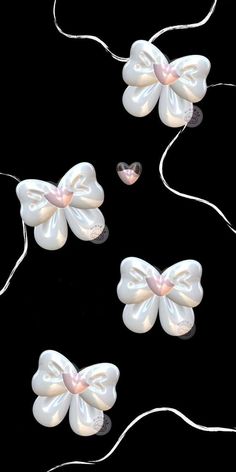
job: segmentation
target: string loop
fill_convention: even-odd
[[[101,45],[112,57],[114,59],[120,62],[126,62],[130,59],[118,55],[112,52],[107,44],[103,40],[98,37],[94,35],[86,35],[72,34],[64,32],[58,23],[56,13],[56,8],[57,0],[54,0],[53,9],[53,13],[54,23],[59,33],[66,37],[70,39],[86,39],[94,41]],[[167,27],[159,31],[152,36],[148,41],[152,43],[159,37],[163,34],[169,31],[176,30],[184,29],[195,28],[202,26],[208,22],[214,11],[216,7],[218,0],[214,0],[209,12],[207,14],[201,21],[196,23],[183,25],[179,25]]]

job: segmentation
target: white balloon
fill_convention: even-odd
[[[126,110],[132,115],[136,117],[143,117],[149,114],[153,110],[157,103],[159,99],[161,94],[162,88],[161,84],[156,83],[150,86],[140,87],[128,86],[125,91],[123,95],[123,104]]]
[[[105,227],[105,221],[101,211],[97,208],[103,203],[104,197],[104,193],[102,187],[98,184],[94,167],[89,163],[85,162],[76,165],[68,171],[59,183],[57,187],[50,183],[38,180],[30,179],[22,181],[17,185],[16,192],[21,204],[21,216],[23,220],[27,225],[35,227],[34,233],[36,242],[43,248],[49,250],[56,250],[63,247],[67,239],[69,225],[72,231],[79,239],[83,240],[90,241],[98,237],[103,231]]]
[[[84,390],[81,396],[87,403],[96,408],[103,411],[109,410],[114,404],[117,398],[116,393],[115,387],[119,377],[119,372],[117,368],[112,364],[105,363],[101,363],[86,368],[81,370],[80,373],[84,380],[91,387]]]
[[[59,249],[64,246],[66,242],[68,234],[68,227],[64,212],[62,209],[58,209],[47,221],[39,225],[34,228],[34,234],[35,240],[38,244],[40,246],[45,249],[50,250],[54,250]]]
[[[50,204],[49,201],[44,198],[44,195],[48,193],[54,189],[54,185],[40,180],[27,179],[18,184],[16,188],[17,195],[21,203],[21,216],[24,222],[29,226],[34,227],[43,223],[49,219],[56,211],[56,207]]]
[[[57,351],[49,350],[43,352],[40,357],[38,370],[32,380],[32,386],[33,390],[38,396],[33,405],[33,414],[36,420],[44,426],[53,427],[59,424],[64,419],[69,409],[69,420],[71,428],[75,433],[83,436],[87,436],[95,434],[102,428],[103,422],[103,412],[111,408],[114,404],[117,398],[116,391],[116,387],[119,377],[119,370],[115,365],[108,363],[95,364],[78,372],[68,359]]]
[[[96,208],[88,209],[81,209],[75,208],[69,207],[71,208],[65,208],[65,213],[66,219],[69,225],[71,230],[75,235],[77,237],[82,240],[89,241],[96,238],[100,236],[104,229],[105,225],[105,221],[103,215],[100,210]],[[94,238],[91,231],[96,230],[96,235]]]
[[[90,436],[95,434],[101,429],[100,425],[103,425],[104,417],[103,411],[97,409],[91,406],[87,403],[78,395],[77,395],[72,398],[71,403],[69,414],[69,422],[72,430],[77,434],[83,436]],[[99,429],[97,426],[99,423]]]
[[[187,333],[193,328],[195,319],[193,309],[189,307],[179,305],[170,300],[168,297],[162,297],[160,301],[159,312],[160,322],[162,327],[167,334],[174,336],[181,336]]]
[[[135,304],[127,304],[124,309],[123,314],[123,321],[127,328],[134,332],[139,333],[144,333],[150,330],[153,326],[157,318],[159,302],[158,297],[153,297],[151,296],[148,300],[144,300],[143,302]]]
[[[138,258],[130,257],[122,261],[121,266],[121,279],[117,288],[118,297],[126,305],[123,312],[123,320],[125,325],[132,331],[138,333],[144,333],[150,330],[154,325],[159,310],[161,324],[165,332],[173,336],[180,336],[185,334],[191,330],[194,324],[194,313],[192,308],[197,306],[201,302],[203,295],[203,290],[200,282],[202,273],[202,268],[198,261],[192,260],[188,260],[182,261],[170,267],[160,274],[159,271],[148,263]]]
[[[183,126],[192,118],[193,110],[193,104],[189,101],[177,95],[171,87],[164,86],[162,89],[160,97],[158,109],[159,111],[159,116],[161,120],[166,126],[173,127],[179,127]]]
[[[48,427],[53,427],[58,425],[63,420],[67,413],[70,406],[71,400],[69,392],[63,394],[56,397],[37,397],[34,403],[33,408],[33,414],[36,420],[42,425]]]
[[[181,58],[174,61],[169,64],[162,52],[151,43],[147,41],[139,40],[132,45],[129,60],[125,65],[123,69],[123,79],[128,85],[123,96],[123,104],[126,110],[135,117],[143,117],[151,112],[159,99],[159,115],[162,122],[170,127],[181,127],[190,121],[193,111],[193,103],[199,102],[205,95],[207,90],[206,79],[210,70],[210,62],[206,57],[198,55],[192,55]]]

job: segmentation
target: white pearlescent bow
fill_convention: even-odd
[[[83,369],[78,372],[71,362],[59,352],[52,350],[47,350],[42,353],[39,359],[39,366],[37,371],[32,380],[32,386],[33,390],[38,396],[33,405],[33,413],[36,420],[44,426],[51,427],[57,426],[64,419],[69,409],[69,420],[72,430],[77,434],[84,436],[89,436],[97,433],[103,427],[103,411],[109,410],[114,404],[116,400],[116,385],[119,378],[119,370],[115,365],[108,363],[99,363]]]
[[[17,185],[16,192],[21,204],[21,216],[24,222],[30,226],[35,227],[34,232],[35,240],[43,249],[54,250],[61,248],[65,244],[68,234],[68,223],[72,231],[79,239],[87,241],[97,238],[102,232],[105,226],[104,218],[101,212],[98,208],[103,202],[104,198],[104,193],[102,187],[98,184],[94,167],[90,163],[84,162],[76,165],[69,170],[60,181],[57,187],[53,184],[40,180],[30,179],[22,181]]]
[[[131,48],[130,58],[123,69],[123,79],[129,86],[125,91],[123,97],[123,103],[126,110],[131,114],[137,117],[143,117],[151,112],[159,100],[159,115],[162,122],[169,127],[180,127],[184,125],[191,119],[193,111],[193,103],[199,102],[204,96],[207,90],[206,79],[210,70],[210,62],[206,57],[199,55],[191,55],[180,58],[170,63],[159,49],[151,43],[143,40],[139,40],[134,43]]]
[[[150,330],[153,326],[156,320],[159,311],[160,322],[165,332],[173,336],[180,336],[185,334],[191,330],[194,324],[194,313],[192,308],[197,306],[202,301],[203,291],[200,281],[202,272],[202,267],[196,260],[184,260],[168,268],[161,274],[153,266],[141,259],[134,257],[130,257],[123,260],[121,264],[121,279],[118,285],[117,291],[119,299],[126,304],[123,313],[123,320],[128,329],[137,333],[144,333]]]

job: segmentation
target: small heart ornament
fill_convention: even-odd
[[[118,175],[124,184],[129,185],[133,185],[139,178],[142,172],[142,166],[140,162],[135,162],[129,165],[128,164],[124,162],[120,162],[117,166],[117,171]]]

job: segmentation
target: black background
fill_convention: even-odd
[[[3,49],[2,54],[2,145],[1,172],[13,173],[21,179],[32,178],[56,181],[71,167],[80,161],[89,161],[96,167],[98,180],[105,190],[105,201],[102,208],[111,235],[106,243],[98,245],[77,240],[70,232],[67,244],[58,252],[43,251],[34,241],[33,231],[29,228],[29,253],[1,300],[3,398],[2,413],[6,413],[4,432],[10,427],[9,445],[14,454],[5,453],[5,459],[15,459],[22,469],[43,472],[62,461],[96,459],[107,453],[129,422],[143,411],[160,406],[176,407],[199,424],[228,427],[236,425],[235,398],[235,236],[215,212],[206,206],[176,197],[164,188],[158,176],[158,163],[163,151],[177,131],[161,124],[156,110],[144,119],[136,119],[125,112],[120,99],[125,87],[121,74],[123,64],[115,61],[95,42],[71,40],[60,35],[54,26],[51,0],[42,2],[12,2],[2,14]],[[46,349],[57,349],[80,367],[105,361],[117,364],[121,373],[116,404],[108,414],[113,422],[111,432],[104,436],[80,437],[71,432],[67,417],[56,429],[44,428],[34,420],[31,410],[35,396],[31,390],[31,377],[36,370],[40,353]],[[166,335],[157,321],[150,333],[138,335],[126,330],[121,318],[123,306],[116,296],[120,262],[127,256],[138,256],[159,267],[164,268],[182,259],[193,258],[202,263],[204,295],[201,305],[195,310],[197,331],[193,338],[186,341]],[[231,88],[210,89],[200,105],[205,117],[200,127],[187,129],[167,156],[165,175],[169,183],[180,190],[206,198],[218,205],[236,227],[235,202],[234,142],[235,138],[235,91]],[[160,413],[144,419],[129,434],[114,455],[106,463],[95,466],[101,470],[110,470],[117,466],[144,466],[149,470],[177,466],[186,471],[197,465],[202,468],[224,461],[226,470],[231,470],[235,437],[231,434],[197,432],[170,413]],[[76,0],[58,0],[57,16],[61,27],[69,33],[97,34],[119,55],[128,56],[131,44],[138,39],[149,39],[154,32],[168,25],[199,21],[206,13],[212,1],[151,2],[141,6],[128,2],[85,4]],[[234,67],[234,24],[233,1],[221,0],[211,21],[202,28],[165,34],[155,43],[170,59],[194,53],[206,55],[212,62],[208,83],[236,81]],[[0,254],[1,260],[1,284],[3,284],[22,248],[19,203],[15,196],[15,182],[1,176],[2,221]],[[125,186],[115,173],[118,161],[141,161],[144,171],[135,186]]]

